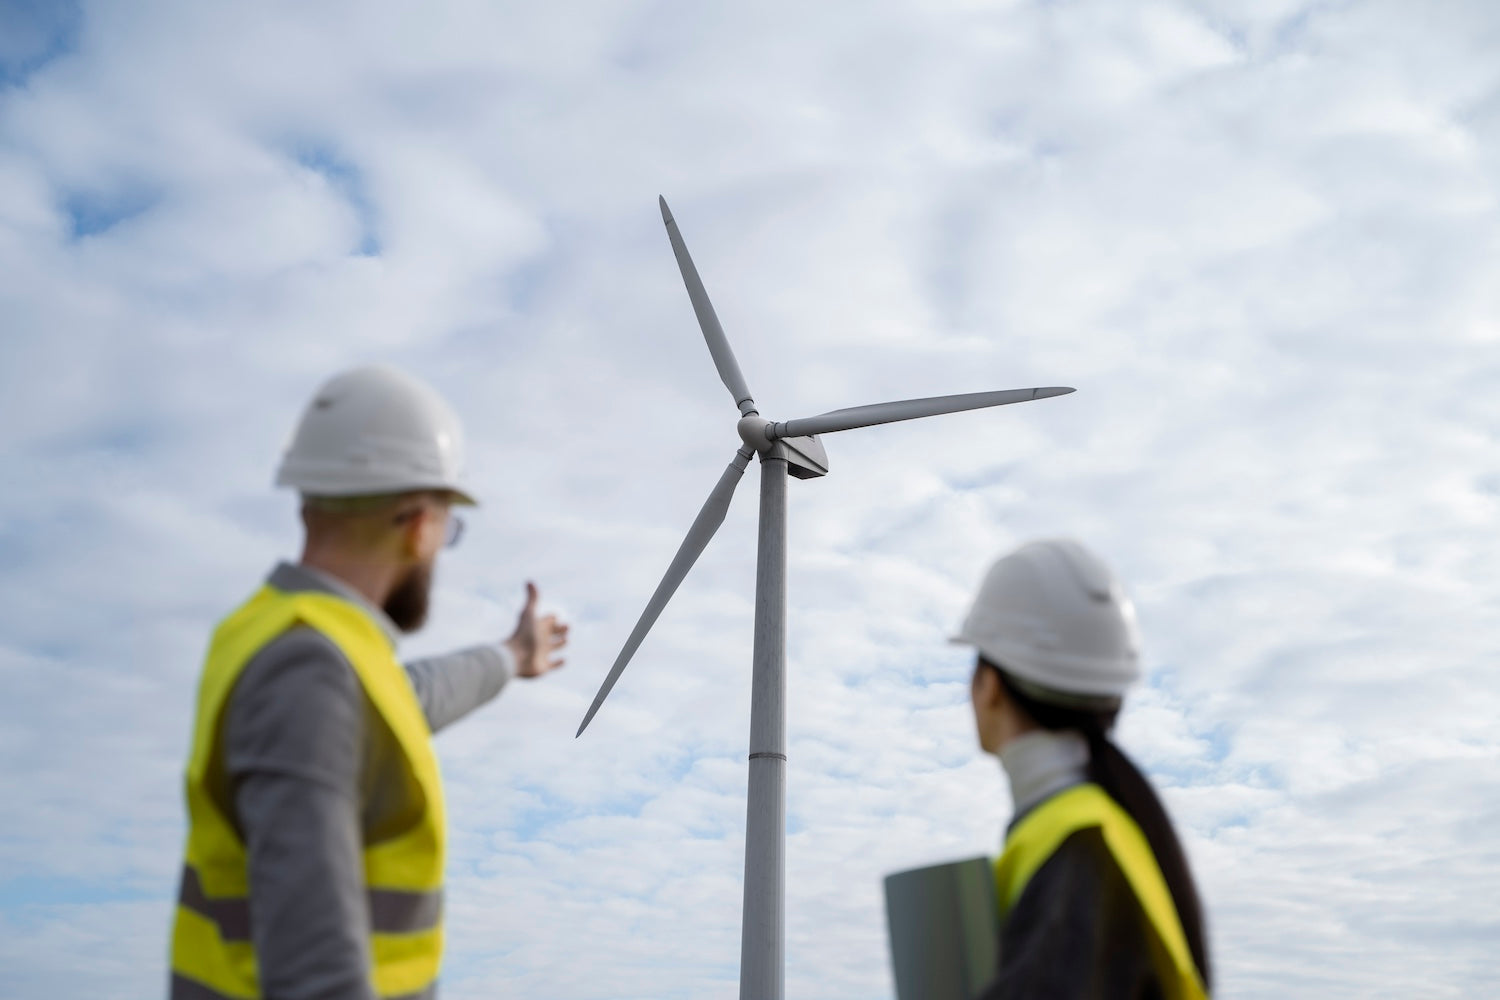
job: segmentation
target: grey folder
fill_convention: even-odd
[[[971,1000],[993,977],[997,960],[999,920],[994,884],[994,871],[991,859],[982,857],[895,873],[885,878],[885,893],[891,953],[898,1000]]]

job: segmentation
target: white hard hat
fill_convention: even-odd
[[[1033,541],[993,563],[954,642],[976,647],[985,658],[1021,682],[1027,693],[1043,701],[1063,702],[1080,699],[1117,699],[1141,676],[1134,607],[1107,566],[1078,542],[1066,539]]]
[[[344,497],[440,489],[452,493],[458,503],[476,504],[459,480],[463,458],[463,432],[458,418],[446,401],[429,385],[390,366],[373,365],[347,371],[327,380],[310,401],[284,454],[276,478],[276,485],[291,487],[311,496]]]

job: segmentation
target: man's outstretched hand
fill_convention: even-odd
[[[518,676],[526,678],[538,677],[563,666],[564,660],[555,656],[566,644],[569,626],[560,622],[555,615],[550,614],[538,617],[536,613],[538,591],[534,583],[528,581],[526,585],[527,598],[513,635],[503,643],[513,655]]]

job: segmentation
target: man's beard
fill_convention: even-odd
[[[411,633],[421,628],[425,622],[428,612],[433,570],[431,562],[414,565],[396,585],[381,608],[402,633]]]

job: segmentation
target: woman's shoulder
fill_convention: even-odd
[[[1134,904],[1134,894],[1119,863],[1111,851],[1100,827],[1086,827],[1069,834],[1031,878],[1017,903],[1013,917],[1022,918],[1027,909],[1042,906],[1058,907],[1064,903],[1088,903],[1090,912],[1097,915],[1099,903],[1127,899]],[[1144,918],[1137,903],[1131,911],[1122,915],[1140,920]]]
[[[1122,869],[1111,852],[1099,827],[1090,827],[1072,832],[1032,876],[1001,930],[999,974],[994,987],[985,997],[1024,996],[1050,997],[1131,998],[1159,996],[1160,989],[1152,963],[1144,914]]]

